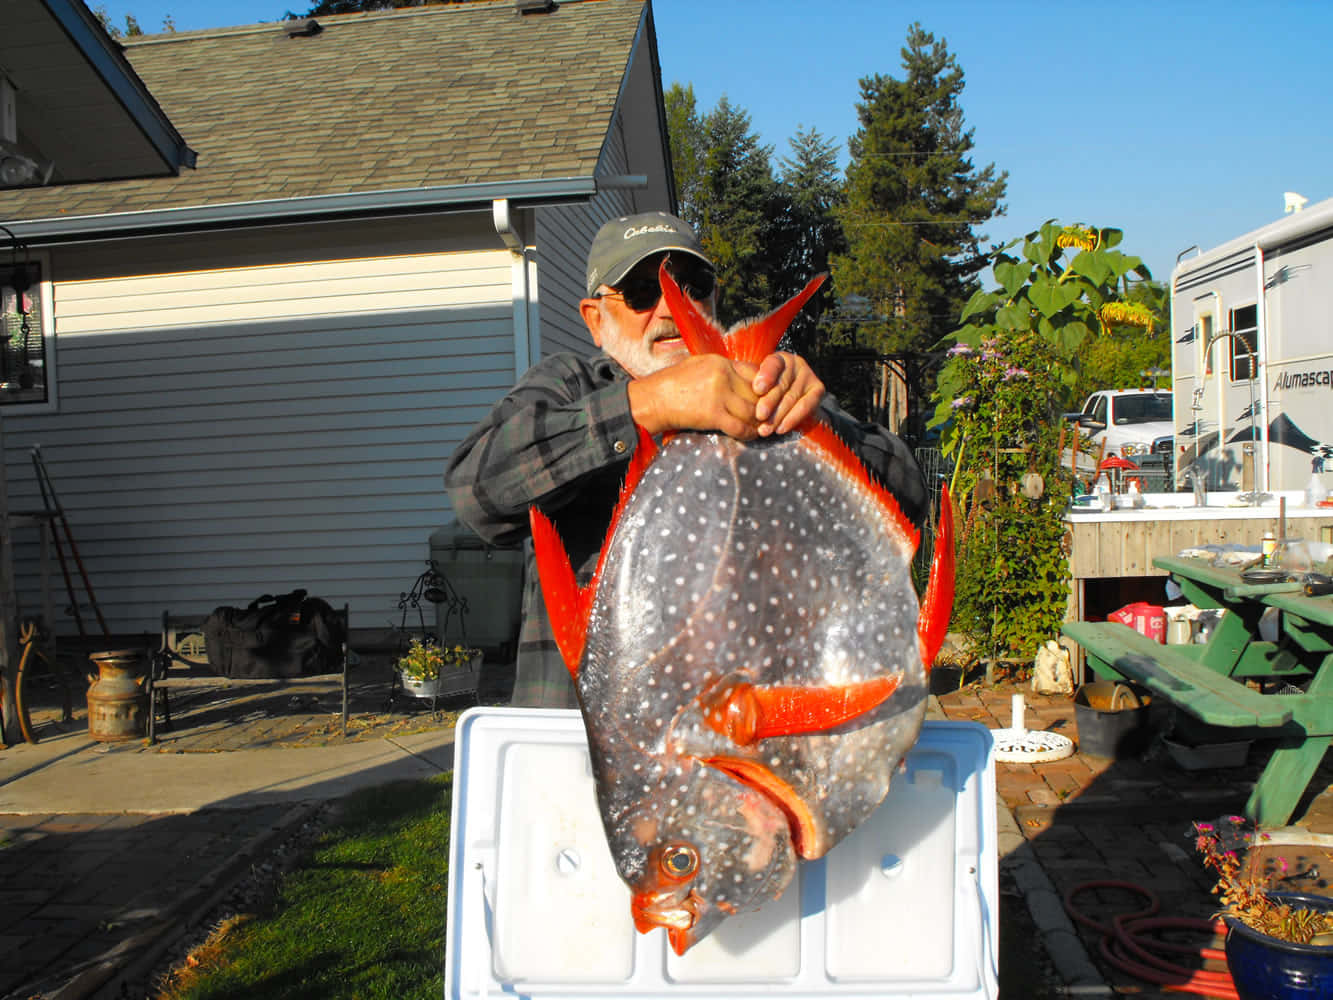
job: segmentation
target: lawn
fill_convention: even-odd
[[[257,1000],[437,1000],[443,994],[443,959],[452,774],[425,781],[397,783],[357,793],[345,800],[339,818],[323,832],[306,859],[282,879],[272,906],[258,914],[243,914],[227,922],[227,929],[193,952],[191,961],[157,995],[157,1000],[210,1000],[240,997]],[[1047,1000],[1061,992],[1020,894],[1008,885],[1001,892],[1000,997],[1004,1000]]]
[[[191,959],[158,994],[159,1000],[196,1000],[243,997],[253,1000],[411,1000],[441,997],[452,774],[426,781],[397,783],[356,793],[345,800],[338,820],[322,833],[309,856],[283,879],[269,912],[235,918]]]

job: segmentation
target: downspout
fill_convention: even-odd
[[[513,311],[514,345],[514,376],[516,381],[528,369],[537,350],[536,280],[535,261],[530,260],[529,250],[512,224],[509,199],[495,199],[492,203],[492,215],[494,228],[511,255],[511,292]]]
[[[1269,463],[1269,392],[1267,384],[1267,308],[1264,269],[1264,251],[1257,241],[1254,247],[1257,293],[1255,350],[1256,357],[1252,359],[1255,376],[1258,381],[1256,400],[1260,412],[1253,417],[1259,420],[1260,438],[1260,454],[1256,456],[1256,462],[1262,471],[1262,483],[1256,483],[1256,490],[1262,493],[1269,492],[1271,477]]]

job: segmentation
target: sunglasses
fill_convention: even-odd
[[[636,312],[644,312],[655,308],[661,296],[660,283],[655,271],[650,275],[632,276],[613,287],[613,291],[600,293],[594,296],[598,298],[620,298],[628,308]],[[701,265],[684,267],[680,272],[674,267],[669,267],[669,271],[676,280],[684,294],[696,301],[704,301],[712,295],[715,287],[715,275],[712,269]]]

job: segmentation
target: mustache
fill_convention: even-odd
[[[646,340],[650,344],[662,339],[681,337],[680,330],[673,319],[664,319],[649,328],[646,334]]]

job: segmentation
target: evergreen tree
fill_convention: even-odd
[[[672,168],[677,196],[678,214],[697,229],[702,221],[698,211],[698,203],[702,178],[703,142],[703,127],[698,115],[695,96],[692,85],[683,86],[674,82],[664,96]]]
[[[839,213],[848,240],[848,253],[834,257],[833,272],[838,296],[861,295],[870,301],[870,321],[857,324],[856,341],[885,353],[928,350],[957,325],[959,313],[976,286],[976,277],[988,262],[977,227],[1001,211],[1007,174],[996,172],[993,164],[976,170],[968,154],[974,146],[972,130],[965,128],[960,101],[965,74],[945,44],[915,24],[909,29],[902,55],[905,74],[902,80],[879,74],[862,79],[858,131],[849,142],[846,200]]]
[[[749,114],[722,97],[715,109],[701,116],[697,112],[692,88],[673,84],[666,96],[668,130],[681,217],[693,225],[718,274],[717,314],[723,325],[765,313],[775,305],[775,277],[783,266],[778,248],[786,208],[771,166],[771,148],[761,144],[752,129]]]
[[[829,271],[831,254],[845,251],[846,243],[835,211],[841,200],[843,188],[837,161],[836,144],[816,131],[798,128],[796,136],[789,140],[792,155],[780,161],[779,179],[785,211],[778,240],[773,249],[780,255],[775,268],[775,304],[796,292],[814,275]],[[822,290],[798,315],[789,329],[783,346],[815,361],[825,338],[825,315],[833,308],[832,284],[827,282]]]

